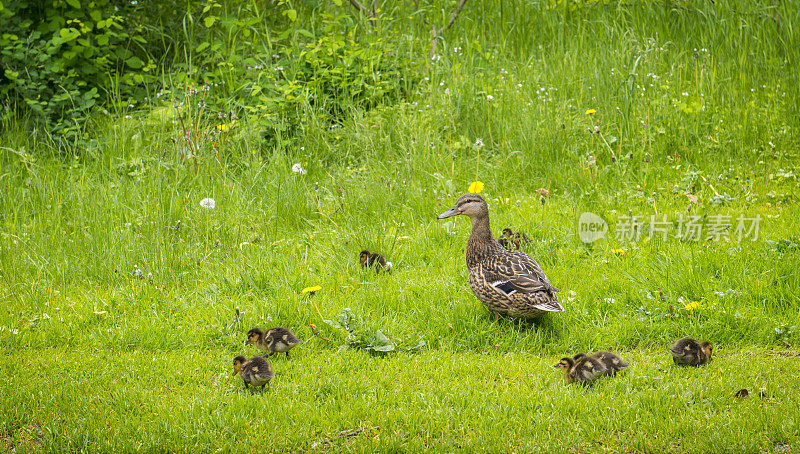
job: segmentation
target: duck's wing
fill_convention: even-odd
[[[487,284],[509,297],[517,293],[529,294],[544,292],[549,293],[560,311],[555,292],[560,291],[551,285],[548,279],[538,264],[526,254],[519,252],[513,252],[504,254],[498,254],[488,258],[479,264],[480,271]]]

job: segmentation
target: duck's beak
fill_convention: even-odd
[[[551,367],[558,369],[559,367],[559,363],[555,364]]]
[[[457,209],[457,205],[454,205],[452,208],[445,212],[437,216],[437,219],[443,219],[451,217],[460,214]]]

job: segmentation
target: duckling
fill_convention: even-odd
[[[520,248],[522,241],[526,244],[532,243],[531,242],[531,241],[527,234],[523,232],[516,232],[514,235],[514,241],[518,249]]]
[[[498,239],[498,243],[506,249],[511,250],[513,242],[513,231],[509,228],[505,228],[502,232],[502,237]]]
[[[674,363],[679,366],[698,366],[706,363],[712,361],[712,352],[713,348],[712,344],[706,341],[700,342],[692,338],[687,337],[678,340],[669,349],[673,357]]]
[[[391,273],[392,263],[387,261],[383,254],[373,253],[368,250],[363,250],[360,254],[359,260],[362,270],[373,266],[376,270],[377,273],[382,271]]]
[[[246,388],[250,385],[257,386],[261,386],[262,393],[264,388],[269,382],[274,375],[274,369],[266,358],[258,356],[248,360],[243,356],[238,356],[233,359],[234,372],[234,376],[238,373],[243,380]]]
[[[565,378],[568,383],[579,383],[585,386],[590,384],[598,377],[605,374],[607,371],[601,361],[580,353],[578,359],[567,357],[563,358],[556,364],[552,367],[565,371]]]
[[[261,350],[269,352],[262,356],[271,356],[277,352],[285,352],[288,360],[289,356],[289,350],[303,342],[290,329],[279,327],[272,328],[264,332],[257,327],[250,330],[247,334],[246,344],[255,344]]]
[[[603,375],[612,376],[623,369],[629,367],[629,364],[617,355],[609,351],[600,351],[588,356],[600,362],[606,370]],[[574,361],[587,356],[585,353],[578,353],[573,357]]]

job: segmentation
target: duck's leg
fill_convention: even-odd
[[[287,349],[286,354],[287,361],[290,357],[289,352]]]

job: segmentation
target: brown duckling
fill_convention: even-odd
[[[629,367],[629,364],[617,355],[609,351],[599,351],[587,357],[592,358],[600,362],[606,370],[603,375],[612,376],[623,369]],[[573,357],[574,361],[587,356],[585,353],[578,353]]]
[[[531,239],[528,236],[528,235],[523,232],[518,232],[514,234],[515,243],[518,250],[522,242],[526,243],[527,244],[531,243]]]
[[[364,250],[360,252],[359,260],[362,270],[373,266],[377,272],[391,272],[392,267],[392,263],[387,261],[384,255],[377,253],[373,253],[368,250]]]
[[[523,242],[527,244],[531,242],[530,238],[523,232],[518,232],[514,233],[512,229],[508,228],[504,228],[502,232],[502,237],[498,239],[499,244],[510,251],[513,245],[514,250],[519,250]]]
[[[567,357],[563,358],[556,364],[552,367],[565,371],[565,378],[568,383],[579,383],[585,386],[592,383],[598,377],[605,374],[606,370],[601,361],[583,354],[578,354],[581,355],[578,359]]]
[[[269,329],[265,332],[256,327],[250,330],[247,334],[246,344],[255,344],[261,350],[269,352],[262,356],[271,356],[277,352],[285,352],[288,360],[289,356],[289,350],[303,342],[291,330],[281,327],[277,327]]]
[[[673,357],[674,363],[679,366],[698,366],[706,363],[712,361],[712,353],[713,347],[711,343],[706,341],[700,342],[692,338],[687,337],[678,340],[669,349]]]
[[[274,369],[266,358],[258,356],[249,360],[242,356],[238,356],[233,359],[234,372],[234,376],[238,373],[243,380],[247,389],[250,385],[257,386],[261,386],[262,392],[264,388],[269,382],[274,375]]]
[[[509,228],[505,228],[502,232],[502,237],[498,239],[498,243],[506,249],[511,250],[513,244],[513,231]]]

